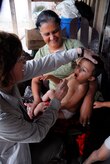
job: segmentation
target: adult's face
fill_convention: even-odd
[[[42,36],[44,41],[45,41],[46,44],[48,44],[50,50],[55,50],[59,49],[62,45],[62,37],[61,30],[58,24],[54,23],[55,22],[49,21],[51,22],[43,23],[40,28],[40,32]]]
[[[12,80],[11,84],[12,82],[12,86],[13,85],[19,81],[21,81],[23,79],[24,73],[24,66],[26,62],[25,58],[23,57],[25,56],[21,56],[18,60],[17,62],[11,71]]]

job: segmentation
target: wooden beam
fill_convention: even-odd
[[[18,35],[18,30],[17,23],[16,12],[14,0],[9,0],[10,7],[11,15],[12,20],[13,32]]]
[[[28,6],[28,18],[29,16],[28,20],[29,18],[29,23],[28,28],[32,28],[33,27],[32,16],[32,11],[31,4],[31,0],[27,0]]]

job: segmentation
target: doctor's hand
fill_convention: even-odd
[[[68,90],[67,81],[65,79],[61,81],[57,86],[55,93],[55,98],[56,98],[61,101],[65,96],[66,95]]]
[[[90,49],[84,48],[77,48],[78,54],[80,54],[80,57],[83,57],[88,59],[94,63],[95,64],[97,64],[97,62],[95,58],[95,56],[98,56],[95,52]]]

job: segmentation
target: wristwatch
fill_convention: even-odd
[[[80,57],[83,57],[84,55],[84,47],[80,47],[82,52],[80,55]]]

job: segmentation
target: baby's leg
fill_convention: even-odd
[[[46,92],[47,93],[42,96],[42,101],[48,101],[50,98],[50,100],[54,98],[55,96],[55,90],[49,90]]]
[[[39,113],[40,111],[42,114],[47,106],[45,102],[40,102],[34,110],[34,116],[37,116]]]

